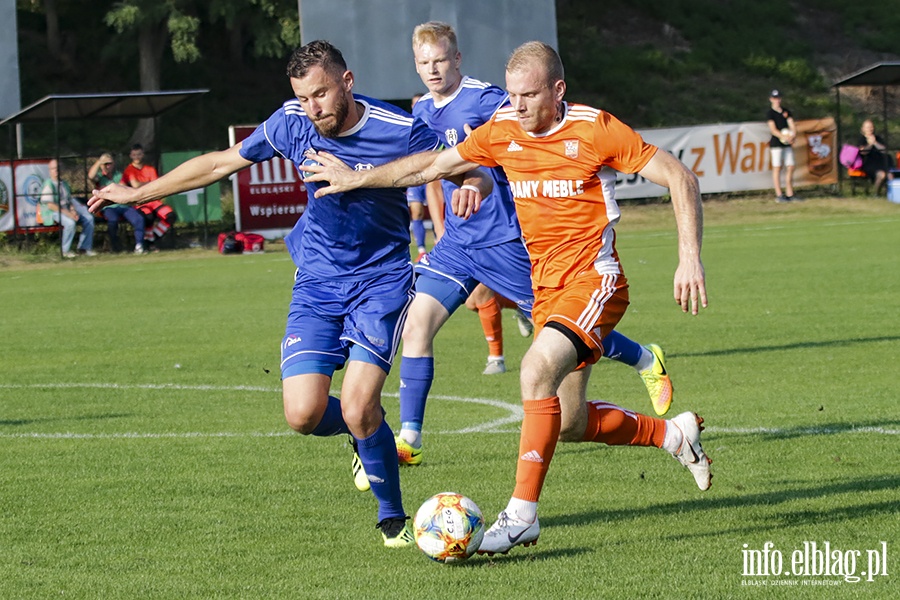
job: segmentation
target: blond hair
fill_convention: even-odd
[[[458,52],[458,47],[456,34],[452,26],[446,23],[437,21],[432,21],[415,26],[412,36],[412,45],[414,49],[424,44],[437,44],[444,39],[448,41],[449,49],[450,53],[454,55]]]
[[[521,45],[513,51],[506,65],[506,71],[510,73],[520,71],[536,63],[546,70],[548,86],[552,86],[556,81],[564,80],[564,71],[561,59],[555,49],[545,43],[538,41],[530,41]]]

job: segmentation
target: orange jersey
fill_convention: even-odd
[[[627,173],[639,172],[657,151],[657,147],[647,143],[636,132],[607,112],[580,104],[566,104],[565,118],[547,133],[536,135],[521,130],[513,107],[501,107],[490,121],[479,127],[456,147],[462,159],[485,166],[502,166],[509,180],[525,242],[532,262],[532,280],[535,288],[556,288],[581,273],[593,270],[600,274],[622,274],[615,248],[613,227],[621,215],[614,196],[615,175],[603,166]]]

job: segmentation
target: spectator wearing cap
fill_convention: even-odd
[[[792,145],[796,137],[796,128],[791,112],[782,105],[782,95],[779,90],[773,89],[769,95],[770,107],[767,113],[766,119],[771,135],[769,143],[774,189],[777,202],[785,202],[794,200],[793,185],[792,181],[795,165],[795,160]],[[782,166],[785,170],[785,183],[783,191],[781,184],[781,176]]]
[[[102,213],[108,224],[108,233],[112,252],[121,252],[121,246],[118,233],[118,224],[123,219],[129,222],[134,229],[135,247],[134,252],[141,255],[144,251],[143,246],[144,230],[145,224],[143,215],[135,208],[127,205],[115,204],[103,208]],[[88,171],[88,177],[99,190],[111,184],[117,184],[121,183],[123,175],[121,171],[116,171],[114,157],[109,153],[103,153]]]

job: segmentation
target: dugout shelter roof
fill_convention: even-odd
[[[877,86],[900,85],[900,62],[879,62],[871,65],[865,68],[847,76],[835,82],[832,86],[836,88],[851,86]]]
[[[208,89],[166,91],[48,95],[1,121],[0,125],[60,120],[112,118],[153,118],[194,98],[208,92]]]

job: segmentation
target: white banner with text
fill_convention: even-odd
[[[765,122],[744,123],[638,130],[645,140],[673,154],[698,176],[702,194],[771,189],[773,184],[769,147],[770,132]],[[796,164],[793,181],[795,186],[837,184],[836,127],[833,117],[824,119],[796,121],[798,134],[793,146]],[[616,192],[617,199],[656,197],[666,195],[668,191],[636,175],[618,174]]]

